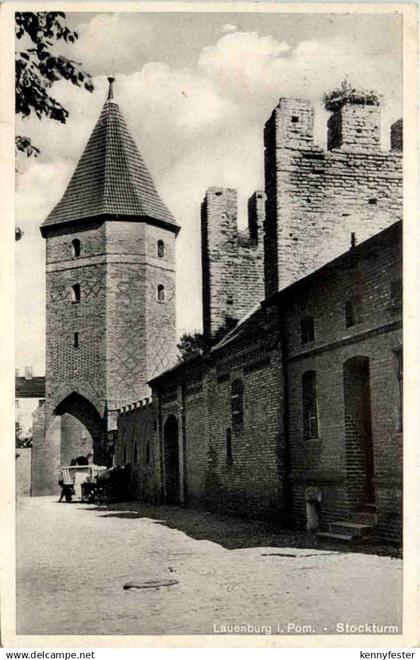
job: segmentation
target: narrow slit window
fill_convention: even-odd
[[[79,348],[79,332],[75,332],[74,335],[73,340],[73,344],[74,348]]]
[[[163,240],[158,240],[157,245],[157,255],[159,258],[163,258],[165,255],[165,245]]]
[[[157,298],[159,302],[163,303],[165,300],[165,289],[163,285],[158,285],[157,290]]]
[[[345,301],[345,321],[346,329],[360,323],[361,319],[361,303],[359,298],[353,298]]]
[[[231,469],[233,466],[232,440],[232,435],[231,430],[230,428],[226,430],[226,464],[228,469]]]
[[[81,244],[80,240],[76,238],[72,242],[72,256],[75,257],[79,257],[81,252]]]
[[[400,279],[391,282],[391,289],[390,294],[391,300],[391,304],[395,306],[401,306],[402,302],[403,294],[402,280]]]
[[[81,291],[80,284],[76,284],[72,286],[72,302],[75,303],[79,303],[81,298]]]
[[[301,338],[302,344],[305,344],[314,341],[315,336],[314,329],[314,320],[312,316],[308,316],[301,320]]]

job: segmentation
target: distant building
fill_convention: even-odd
[[[24,376],[20,376],[18,370],[16,371],[15,382],[15,406],[16,444],[20,445],[16,449],[16,491],[17,495],[30,495],[32,477],[31,472],[32,464],[31,460],[32,456],[32,448],[31,450],[33,427],[33,421],[36,417],[40,408],[44,405],[45,399],[45,377],[41,376],[33,376],[32,367],[25,367]]]

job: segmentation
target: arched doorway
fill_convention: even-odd
[[[100,464],[102,457],[103,422],[95,407],[83,396],[75,392],[73,392],[60,403],[56,408],[54,412],[56,417],[61,418],[60,451],[60,461],[61,465],[69,465],[72,459],[80,459],[87,456],[89,453],[93,453],[95,462]]]
[[[174,415],[170,415],[164,425],[164,455],[165,477],[165,484],[166,502],[169,504],[178,504],[180,499],[180,480],[179,455],[178,420]]]
[[[370,380],[369,358],[360,355],[347,360],[344,364],[344,393],[346,460],[348,492],[350,504],[353,509],[357,509],[366,504],[371,504],[375,501],[374,478],[374,457],[372,435]]]

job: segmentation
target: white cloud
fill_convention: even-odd
[[[69,45],[69,54],[73,59],[83,61],[83,67],[95,75],[98,71],[98,66],[102,70],[107,70],[109,75],[122,71],[135,71],[144,60],[144,56],[154,39],[154,34],[150,23],[144,13],[104,13],[95,15],[90,21],[81,24],[78,29],[79,37],[75,44]]]
[[[224,24],[221,28],[221,32],[227,33],[231,32],[235,32],[237,30],[237,26],[232,24]]]
[[[254,32],[236,32],[221,37],[216,44],[203,49],[198,62],[198,67],[204,75],[216,81],[219,88],[228,98],[233,98],[238,102],[254,96],[257,101],[260,95],[273,86],[273,79],[277,78],[276,69],[278,61],[290,50],[290,46],[284,42],[280,42],[270,36],[261,36]]]
[[[385,53],[369,57],[361,52],[356,41],[333,40],[302,41],[293,48],[283,41],[253,32],[228,31],[213,44],[202,49],[197,59],[189,67],[177,68],[161,62],[148,62],[141,66],[129,16],[118,16],[118,20],[107,15],[97,17],[81,30],[80,46],[89,44],[87,51],[80,51],[80,57],[86,64],[86,54],[98,49],[107,67],[113,63],[112,71],[136,69],[116,76],[115,97],[155,179],[157,188],[183,228],[178,239],[178,323],[180,329],[198,328],[201,322],[199,225],[201,201],[209,185],[237,187],[240,194],[242,213],[241,224],[245,223],[245,199],[263,183],[263,125],[280,96],[309,97],[318,106],[317,136],[320,141],[326,132],[325,115],[321,111],[319,100],[323,92],[340,82],[346,72],[355,85],[378,89],[386,97],[384,124],[400,116],[399,64]],[[54,93],[70,111],[70,118],[65,125],[31,119],[23,124],[23,130],[43,151],[38,161],[22,160],[17,193],[17,220],[26,233],[17,245],[18,261],[17,265],[20,327],[19,354],[23,355],[29,349],[38,351],[38,359],[42,359],[42,351],[33,346],[33,328],[42,328],[44,315],[43,242],[39,234],[38,225],[60,197],[97,119],[106,95],[107,84],[104,74],[95,78],[96,92],[91,95],[62,82],[54,86]],[[191,302],[187,309],[185,299]]]

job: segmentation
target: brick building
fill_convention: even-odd
[[[379,139],[379,107],[345,105],[331,116],[327,152],[314,145],[312,132],[313,110],[305,100],[282,98],[265,126],[266,188],[250,199],[249,232],[237,232],[236,190],[212,188],[207,191],[201,210],[204,335],[210,340],[237,322],[237,326],[203,355],[178,365],[151,380],[152,400],[127,406],[120,413],[116,463],[132,462],[132,491],[134,497],[216,509],[252,517],[263,517],[348,538],[366,532],[376,522],[379,537],[398,541],[401,531],[402,399],[401,224],[402,208],[401,121],[391,128],[391,152],[381,151]]]
[[[402,123],[397,121],[391,129],[391,151],[380,149],[380,106],[344,103],[332,113],[328,125],[328,148],[325,152],[313,142],[313,109],[305,99],[280,99],[265,127],[265,191],[257,191],[248,202],[248,231],[238,231],[236,190],[210,187],[201,207],[203,295],[203,324],[208,350],[185,362],[175,365],[174,242],[178,227],[160,199],[112,97],[107,103],[64,196],[41,228],[47,242],[47,390],[45,426],[49,469],[41,460],[40,485],[78,440],[74,425],[82,424],[90,433],[97,463],[105,458],[106,440],[115,437],[114,465],[131,465],[130,487],[134,498],[217,509],[251,517],[262,517],[350,538],[376,524],[380,537],[397,540],[401,531],[402,362],[401,261],[402,173]]]

